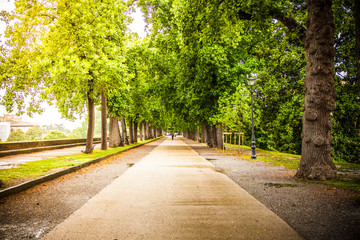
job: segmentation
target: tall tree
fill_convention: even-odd
[[[94,107],[98,102],[101,91],[107,92],[111,85],[122,83],[124,72],[122,56],[123,44],[126,37],[125,33],[127,17],[124,13],[128,7],[123,1],[111,0],[96,1],[50,0],[45,2],[25,0],[18,0],[16,4],[16,12],[8,18],[18,19],[18,23],[8,29],[7,33],[12,41],[8,42],[10,50],[6,57],[7,72],[4,82],[10,82],[10,85],[5,84],[7,92],[5,99],[9,110],[15,105],[13,99],[19,99],[17,105],[20,110],[24,110],[23,97],[18,98],[16,92],[23,92],[26,86],[26,92],[39,92],[39,97],[34,99],[54,99],[63,116],[72,119],[75,113],[82,114],[85,110],[84,106],[88,105],[89,120],[86,153],[92,153],[93,123],[93,116]],[[14,72],[13,61],[22,63],[26,71]],[[32,111],[38,110],[38,105],[31,103],[27,110]]]

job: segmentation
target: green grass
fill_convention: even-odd
[[[287,169],[297,169],[300,161],[301,155],[290,154],[273,151],[265,150],[257,148],[256,150],[257,158],[255,159],[251,159],[251,153],[248,151],[252,149],[247,146],[240,146],[246,151],[240,153],[241,159],[249,161],[255,161],[264,163],[265,165],[277,167],[283,167]],[[352,190],[360,193],[360,179],[349,178],[338,174],[338,179],[330,181],[306,181],[309,182],[320,183]],[[338,171],[345,173],[351,171],[360,171],[360,164],[334,161]],[[228,151],[225,153],[233,154],[237,153],[237,145],[227,145],[233,148],[232,151]]]
[[[269,166],[274,166],[278,167],[282,166],[288,169],[297,169],[298,166],[300,161],[301,156],[299,155],[285,153],[274,151],[265,150],[257,148],[256,151],[257,158],[255,159],[251,159],[250,153],[249,155],[248,152],[240,152],[240,155],[243,160],[254,161],[262,162],[263,163]],[[241,146],[241,147],[240,151],[242,148],[246,150],[251,150],[251,148],[247,146]],[[227,145],[232,147],[237,150],[237,145]],[[230,152],[234,153],[234,150]]]
[[[343,188],[352,190],[358,192],[360,192],[360,179],[342,179],[340,176],[339,179],[335,180],[321,182],[325,184],[334,186]]]
[[[100,148],[94,150],[92,154],[83,154],[69,155],[43,160],[33,161],[18,165],[17,167],[9,169],[0,169],[0,179],[4,182],[5,186],[9,184],[9,182],[19,179],[25,179],[27,180],[36,178],[48,174],[50,171],[63,169],[69,167],[76,166],[94,159],[102,157],[125,150],[137,145],[151,141],[152,140],[146,140],[136,144],[126,145],[125,147],[111,148],[103,152]]]

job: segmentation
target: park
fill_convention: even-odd
[[[81,115],[85,120],[82,135],[68,134],[74,138],[84,138],[84,148],[78,157],[63,156],[64,168],[112,154],[105,162],[116,169],[121,165],[122,173],[103,174],[91,193],[86,191],[86,177],[96,179],[91,168],[104,168],[102,161],[70,174],[69,179],[78,174],[85,182],[75,181],[70,184],[82,186],[75,195],[63,194],[79,201],[70,204],[62,217],[51,220],[45,217],[50,205],[37,220],[46,219],[52,222],[49,228],[42,228],[28,238],[63,239],[227,239],[356,239],[360,222],[359,196],[360,146],[360,4],[357,0],[243,0],[218,0],[212,1],[192,0],[143,0],[129,1],[107,0],[47,0],[41,1],[17,0],[13,11],[1,11],[1,20],[8,24],[0,45],[0,101],[7,113],[32,115],[43,112],[43,103],[55,105],[65,119],[74,120]],[[31,208],[32,197],[54,191],[55,182],[70,180],[62,177],[5,198],[1,204],[7,214],[20,198],[25,199],[24,206]],[[130,13],[141,9],[146,25],[146,38],[129,31]],[[12,187],[16,170],[26,168],[27,163],[8,170],[0,170],[1,185]],[[36,178],[56,171],[56,167],[43,171],[40,160]],[[100,121],[99,136],[95,136],[95,121]],[[95,150],[94,137],[100,137],[100,147]],[[99,218],[92,218],[91,208],[97,209]],[[13,223],[17,216],[1,215]],[[135,163],[123,156],[137,155]],[[12,229],[2,220],[2,229]],[[58,191],[64,191],[65,184],[59,184]],[[88,231],[91,221],[97,226]],[[77,194],[86,192],[85,200]],[[171,139],[169,133],[180,133]],[[311,230],[310,224],[314,224],[318,230]],[[107,225],[113,221],[118,228]],[[138,218],[147,213],[149,218]],[[135,149],[123,150],[138,145]],[[15,239],[21,235],[11,235]]]

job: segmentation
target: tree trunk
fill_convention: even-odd
[[[92,153],[93,149],[93,140],[94,134],[95,118],[95,114],[94,103],[90,97],[88,95],[88,126],[87,137],[85,153],[88,154]]]
[[[134,128],[133,135],[134,133],[133,137],[134,143],[137,143],[138,135],[138,124],[137,120],[135,120],[133,126],[134,124]]]
[[[104,91],[101,91],[101,150],[107,150],[107,108],[106,97]]]
[[[212,127],[212,136],[214,144],[214,147],[217,147],[217,130],[215,125],[213,126]]]
[[[128,118],[128,122],[129,126],[128,124],[129,130],[129,142],[130,144],[134,143],[133,136],[133,125],[132,118],[130,117]]]
[[[139,131],[140,137],[140,141],[143,141],[144,139],[144,131],[143,130],[144,124],[142,120],[139,125]]]
[[[355,30],[356,46],[355,51],[356,49],[356,60],[357,74],[356,76],[357,80],[357,84],[359,91],[359,95],[360,93],[360,1],[356,0],[354,2],[354,10],[355,26]]]
[[[206,123],[204,122],[202,122],[201,127],[201,136],[200,140],[201,138],[201,143],[206,143]]]
[[[122,131],[122,135],[124,139],[124,143],[125,145],[129,145],[129,141],[127,136],[126,123],[125,119],[122,117],[121,118],[121,123]]]
[[[299,178],[316,179],[323,180],[336,178],[336,168],[333,162],[330,154],[331,150],[331,143],[332,139],[330,133],[333,123],[329,114],[334,110],[335,102],[334,69],[334,58],[335,54],[334,43],[334,35],[335,25],[331,7],[332,0],[308,0],[308,17],[307,30],[305,44],[306,57],[307,59],[305,85],[304,87],[305,97],[303,121],[302,154],[299,166],[296,175]]]
[[[153,135],[154,137],[152,138],[156,138],[157,136],[156,132],[156,128],[154,126],[153,131]]]
[[[216,127],[216,147],[219,149],[223,149],[223,138],[222,129],[222,125],[220,122]]]
[[[109,137],[109,147],[111,148],[115,148],[121,145],[121,140],[120,131],[118,123],[118,118],[115,116],[110,116]]]
[[[200,129],[196,128],[194,134],[194,141],[200,142],[199,141],[199,130]]]
[[[150,135],[149,124],[148,122],[145,122],[145,139],[148,140],[150,139]]]
[[[153,130],[152,126],[149,125],[149,131],[150,135],[149,133],[149,138],[152,139],[154,138],[153,134]]]
[[[215,141],[213,137],[213,134],[212,127],[207,124],[206,123],[206,128],[207,140],[207,144],[209,148],[213,148],[217,145],[215,145]]]

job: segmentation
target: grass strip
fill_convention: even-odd
[[[89,161],[119,152],[126,150],[135,146],[149,142],[155,140],[153,139],[150,140],[147,140],[133,144],[127,145],[123,147],[114,148],[110,148],[104,151],[99,148],[94,150],[92,154],[84,154],[84,153],[72,155],[66,155],[54,158],[47,159],[43,160],[31,161],[23,164],[19,164],[17,167],[9,169],[0,169],[0,178],[3,182],[6,187],[11,182],[20,179],[29,180],[46,175],[50,172],[58,171],[64,169],[68,167],[76,166]]]
[[[249,153],[250,147],[246,146],[240,146],[240,154],[241,159],[249,161],[255,161],[260,162],[266,165],[276,167],[283,167],[287,169],[297,169],[300,163],[301,155],[290,154],[274,151],[260,149],[256,147],[256,151],[257,159],[252,159]],[[360,171],[360,164],[344,162],[334,161],[338,171],[344,173],[345,175],[338,174],[338,178],[336,180],[326,181],[306,181],[309,182],[320,183],[353,190],[360,193],[360,179],[346,177],[346,171],[347,172]],[[226,153],[231,154],[237,154],[238,145],[233,145],[227,144],[228,150]],[[242,152],[241,150],[246,150]]]

